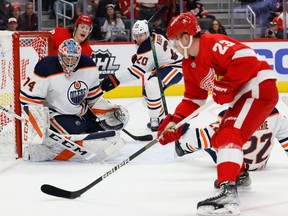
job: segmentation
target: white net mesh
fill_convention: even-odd
[[[14,71],[13,66],[14,62],[13,61],[13,47],[12,32],[1,32],[0,39],[0,54],[1,66],[0,71],[1,69],[0,90],[0,104],[4,107],[13,111],[15,107],[14,98],[14,79],[13,75]],[[4,112],[0,110],[0,160],[5,160],[12,159],[16,158],[16,146],[15,123],[15,119]]]
[[[19,44],[17,48],[20,52],[20,61],[15,61],[16,55],[13,55],[13,32],[8,32],[0,31],[0,59],[1,63],[0,74],[0,105],[14,112],[16,106],[20,106],[19,102],[19,98],[15,98],[15,81],[14,74],[17,73],[22,85],[25,82],[30,73],[33,73],[34,67],[38,61],[48,55],[48,43],[49,34],[45,33],[43,35],[39,32],[20,35]],[[16,142],[16,128],[15,119],[4,112],[0,110],[0,160],[6,160],[18,158],[19,148],[17,151]],[[20,65],[16,65],[16,71],[14,68],[14,63],[20,62]]]

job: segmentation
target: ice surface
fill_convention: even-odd
[[[40,191],[41,184],[47,183],[64,189],[75,190],[82,188],[101,176],[149,142],[134,141],[123,132],[123,138],[128,142],[119,155],[102,164],[59,162],[30,163],[23,160],[0,162],[1,201],[0,216],[7,216],[146,216],[189,216],[196,215],[196,208],[197,202],[214,194],[213,183],[216,177],[216,171],[215,166],[210,157],[204,152],[197,152],[191,155],[187,155],[181,158],[174,156],[174,145],[161,146],[159,143],[144,152],[128,164],[117,171],[75,200],[70,200],[48,196]],[[288,158],[280,146],[276,143],[266,170],[250,173],[252,180],[252,187],[250,191],[239,192],[241,203],[241,216],[280,216],[287,215],[288,207]],[[110,100],[124,106],[129,110],[131,117],[126,129],[136,135],[149,133],[146,124],[149,120],[147,110],[143,105],[140,98],[116,99]],[[217,115],[224,107],[213,105],[190,122],[196,126],[203,126],[215,120]],[[169,111],[173,112],[181,97],[166,97]],[[280,100],[277,106],[281,112],[288,113],[288,109]]]

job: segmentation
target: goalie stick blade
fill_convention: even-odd
[[[166,5],[162,6],[148,21],[148,25],[151,26],[154,22],[158,20],[162,17],[163,17],[164,13],[168,10],[168,6]]]
[[[58,188],[54,186],[47,184],[43,184],[41,187],[41,191],[46,194],[53,196],[64,198],[70,199],[74,199],[78,197],[80,197],[81,194],[76,193],[78,192],[73,192]]]

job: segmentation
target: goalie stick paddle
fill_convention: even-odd
[[[125,129],[123,129],[123,133],[124,132],[133,139],[135,140],[144,141],[149,141],[153,140],[153,136],[150,134],[138,136],[132,134]]]
[[[79,190],[74,191],[70,191],[59,188],[52,185],[47,184],[43,184],[41,187],[41,191],[49,195],[58,197],[70,199],[74,199],[81,196],[84,193],[96,185],[100,182],[105,179],[125,165],[154,145],[159,142],[158,138],[156,138],[140,149],[125,160],[118,164],[110,170],[85,187]],[[212,100],[207,102],[207,103],[200,107],[172,128],[176,129],[178,128],[207,108],[215,102]]]

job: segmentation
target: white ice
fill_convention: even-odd
[[[62,162],[52,162],[32,163],[21,160],[0,162],[0,216],[121,216],[189,216],[196,215],[196,203],[215,194],[213,183],[216,177],[216,168],[209,155],[204,152],[199,152],[179,158],[174,155],[174,145],[162,146],[158,143],[112,174],[75,200],[71,200],[49,196],[40,191],[41,184],[47,183],[68,190],[78,190],[92,182],[147,144],[148,142],[134,141],[123,132],[123,138],[128,142],[119,155],[102,164],[98,164]],[[276,143],[266,169],[262,171],[251,172],[252,184],[252,190],[239,193],[241,201],[241,216],[280,216],[287,215],[288,207],[288,158],[280,146]],[[150,134],[145,125],[148,121],[148,114],[139,97],[129,99],[114,99],[110,101],[124,105],[129,110],[131,117],[126,129],[136,135]],[[203,126],[215,120],[217,114],[225,107],[220,107],[214,104],[189,123],[195,126]],[[173,112],[181,97],[166,97],[169,111]],[[288,108],[279,100],[278,107],[280,112],[288,113]]]

